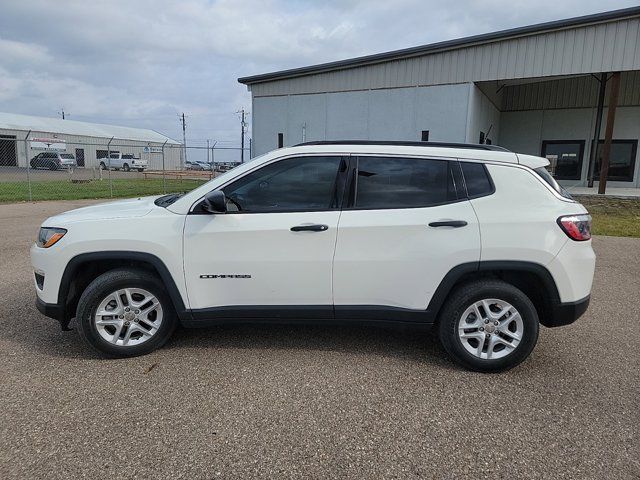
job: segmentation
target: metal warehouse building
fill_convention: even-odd
[[[247,85],[252,95],[254,155],[304,141],[349,139],[378,140],[421,140],[499,144],[513,151],[549,157],[554,175],[566,185],[587,185],[590,162],[596,179],[599,175],[600,148],[594,149],[594,138],[602,146],[610,103],[615,105],[609,117],[614,117],[608,186],[640,187],[638,140],[640,136],[640,7],[625,9],[481,35],[336,62],[242,78],[238,81]]]
[[[98,159],[106,157],[108,151],[133,154],[149,161],[149,168],[162,168],[162,150],[164,145],[166,165],[180,165],[182,150],[180,143],[152,130],[43,117],[31,116],[0,112],[0,166],[26,167],[30,159],[42,151],[52,150],[74,154],[79,167],[95,167],[99,165]]]

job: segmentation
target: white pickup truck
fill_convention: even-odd
[[[148,160],[142,160],[133,154],[119,153],[110,153],[108,157],[100,159],[100,169],[108,169],[129,171],[133,169],[141,172],[148,167]]]

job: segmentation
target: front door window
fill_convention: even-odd
[[[290,158],[273,163],[249,174],[222,189],[228,199],[228,212],[259,213],[330,210],[337,207],[337,176],[338,170],[343,161],[341,157],[320,157]]]

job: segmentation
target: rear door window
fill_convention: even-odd
[[[427,207],[457,201],[459,197],[456,190],[454,178],[453,168],[457,168],[457,163],[445,160],[413,158],[379,157],[359,157],[357,167],[357,177],[353,207],[357,209],[371,209],[408,208]]]

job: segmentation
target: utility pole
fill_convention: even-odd
[[[184,152],[182,165],[183,169],[187,160],[187,156],[186,135],[186,124],[185,115],[183,111],[182,115],[178,115],[182,125],[183,139],[183,150]]]
[[[210,142],[208,138],[207,140],[207,163],[209,166],[210,162]]]
[[[58,113],[62,115],[61,116],[64,121],[65,117],[65,114],[64,107],[61,107],[61,111]]]
[[[244,108],[237,112],[236,113],[240,114],[241,126],[241,162],[239,163],[244,163],[244,150],[245,138],[245,134],[247,130],[247,123],[245,119],[246,114],[251,113],[246,111],[245,112]]]

